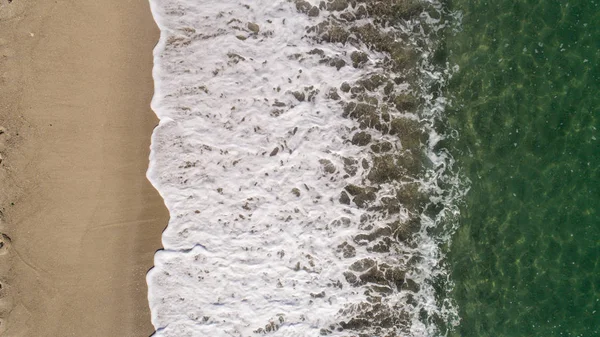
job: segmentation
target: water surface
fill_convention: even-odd
[[[447,53],[450,63],[461,67],[446,90],[453,98],[453,107],[448,113],[450,125],[458,131],[459,139],[449,145],[471,183],[471,189],[462,208],[460,228],[454,237],[449,257],[455,288],[453,295],[460,308],[461,323],[453,335],[461,336],[596,336],[600,331],[600,218],[598,212],[600,201],[600,147],[598,138],[600,99],[600,6],[594,1],[460,1],[453,1],[450,8],[463,14],[461,31],[447,37]]]

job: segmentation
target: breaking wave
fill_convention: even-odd
[[[444,252],[457,225],[458,204],[468,187],[454,166],[453,157],[443,144],[454,133],[446,127],[444,112],[447,102],[440,92],[453,71],[444,61],[443,34],[451,17],[440,3],[424,1],[274,1],[270,0],[234,1],[151,0],[152,11],[162,33],[155,51],[155,94],[152,106],[161,121],[153,135],[149,178],[162,195],[172,217],[163,235],[164,249],[155,255],[155,267],[148,273],[149,297],[156,336],[249,336],[268,333],[280,336],[440,336],[458,323],[457,308],[447,295],[453,284],[444,265]]]

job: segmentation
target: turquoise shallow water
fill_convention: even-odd
[[[451,334],[457,336],[600,336],[600,5],[598,1],[519,1],[497,0],[484,1],[458,0],[448,4],[451,10],[463,12],[462,31],[446,36],[448,61],[461,67],[447,88],[447,95],[454,100],[449,110],[450,126],[458,131],[459,137],[450,144],[465,176],[471,180],[471,188],[462,207],[460,228],[454,236],[448,259],[455,286],[452,295],[460,307],[461,325]]]

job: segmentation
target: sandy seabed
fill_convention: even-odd
[[[146,1],[97,1],[93,0],[61,1],[0,0],[0,155],[0,231],[2,235],[0,245],[0,336],[147,336],[152,333],[147,298],[146,272],[151,268],[154,252],[160,248],[160,235],[169,217],[162,200],[146,178],[150,137],[157,120],[149,106],[153,91],[152,70],[152,50],[159,36]]]

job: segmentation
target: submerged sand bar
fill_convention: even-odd
[[[146,272],[151,267],[154,253],[160,246],[160,234],[167,222],[168,216],[162,200],[145,177],[151,133],[158,121],[149,106],[153,91],[152,70],[152,50],[159,37],[147,1],[88,0],[56,1],[0,0],[0,125],[3,129],[0,149],[3,159],[0,165],[0,209],[2,213],[0,231],[10,238],[0,257],[0,280],[3,284],[0,302],[1,336],[149,336],[152,332],[147,299]]]

